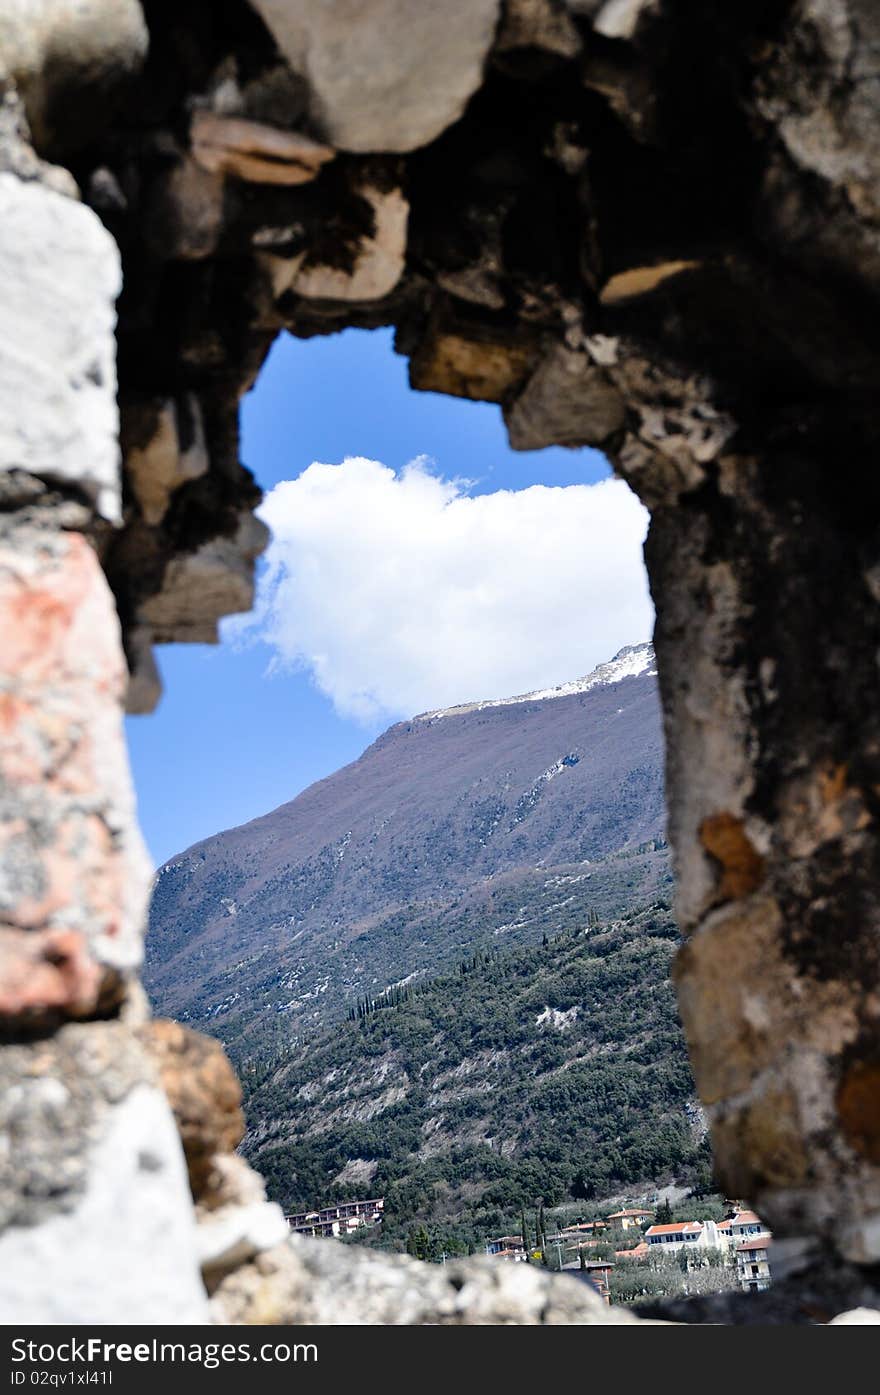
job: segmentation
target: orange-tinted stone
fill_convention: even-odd
[[[754,847],[745,831],[742,820],[727,812],[722,812],[704,819],[700,825],[699,835],[704,848],[720,864],[721,872],[717,890],[721,900],[740,899],[756,890],[764,878],[765,867],[764,860]]]

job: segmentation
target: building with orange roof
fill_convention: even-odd
[[[645,1231],[645,1240],[652,1253],[677,1253],[683,1250],[714,1249],[720,1250],[727,1247],[728,1242],[727,1237],[719,1231],[718,1225],[710,1220],[705,1222],[687,1221],[652,1225]]]
[[[736,1245],[736,1261],[738,1278],[744,1291],[756,1292],[765,1290],[770,1286],[771,1278],[768,1252],[771,1241],[769,1234],[755,1235]]]
[[[638,1208],[627,1208],[612,1213],[605,1218],[609,1224],[617,1224],[624,1230],[639,1228],[648,1220],[652,1220],[654,1215],[653,1210]]]

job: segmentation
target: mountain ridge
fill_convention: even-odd
[[[417,715],[413,721],[430,721],[492,708],[568,696],[589,691],[594,687],[611,685],[626,677],[642,675],[656,676],[655,655],[652,643],[646,642],[641,644],[624,646],[612,659],[595,667],[587,676],[548,688],[530,691],[519,695],[497,699],[483,699],[433,710]]]
[[[605,914],[625,907],[636,893],[649,897],[669,876],[665,851],[661,727],[651,646],[628,646],[583,679],[509,700],[490,700],[393,724],[354,761],[264,816],[202,840],[164,864],[156,876],[147,949],[147,986],[158,1008],[221,1035],[239,1061],[247,1056],[248,1019],[272,1040],[344,1016],[352,1000],[409,975],[430,976],[471,944],[501,936],[515,944],[541,932],[541,921],[554,916],[552,892],[538,883],[554,876],[586,878]],[[648,849],[624,869],[613,858],[643,846]],[[518,914],[526,901],[534,914]]]

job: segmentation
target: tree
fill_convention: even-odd
[[[582,1170],[577,1173],[572,1182],[571,1187],[571,1192],[574,1197],[579,1199],[588,1200],[595,1196],[596,1187],[585,1172]]]
[[[672,1209],[668,1198],[658,1205],[655,1215],[655,1222],[658,1224],[671,1224],[673,1220]]]
[[[431,1243],[430,1238],[423,1224],[416,1231],[411,1231],[407,1239],[407,1253],[420,1260],[428,1260],[430,1256]]]

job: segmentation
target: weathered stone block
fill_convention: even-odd
[[[125,416],[125,435],[133,438],[126,452],[125,465],[127,479],[146,523],[153,527],[162,521],[174,491],[186,482],[200,477],[208,471],[210,463],[206,446],[200,405],[194,394],[188,393],[179,403],[173,400],[147,404],[128,405]]]
[[[319,143],[298,132],[282,130],[272,126],[238,117],[219,115],[205,109],[194,113],[191,130],[191,143],[194,160],[207,171],[224,173],[247,182],[263,184],[297,185],[309,182],[316,177],[323,165],[335,158],[334,148]]]
[[[499,14],[499,0],[451,0],[443,5],[414,5],[408,0],[325,0],[317,5],[305,0],[252,0],[293,69],[307,79],[312,93],[312,110],[332,144],[343,150],[362,152],[409,151],[430,142],[459,117],[479,85]]]
[[[468,1325],[629,1325],[639,1320],[625,1309],[607,1306],[600,1296],[569,1274],[552,1274],[530,1265],[501,1263],[479,1258],[440,1266],[330,1241],[295,1237],[227,1276],[215,1291],[210,1305],[217,1321],[248,1324]]]
[[[41,1022],[88,1015],[122,996],[125,978],[140,962],[149,870],[136,819],[121,722],[121,705],[126,679],[114,602],[94,551],[83,537],[25,523],[9,528],[0,542],[0,629],[4,636],[0,689],[0,773],[4,784],[5,819],[0,848],[0,924],[3,930],[0,1002],[6,1021]]]
[[[293,271],[290,282],[281,286],[309,299],[323,299],[355,302],[376,300],[390,293],[400,280],[404,267],[409,206],[401,191],[396,189],[386,192],[367,186],[359,191],[372,207],[374,214],[374,230],[371,236],[364,238],[356,249],[350,271],[308,262],[291,264]]]
[[[533,343],[472,334],[463,328],[434,325],[411,357],[409,369],[410,384],[415,390],[441,392],[467,398],[501,403],[508,399],[525,380],[534,361],[536,350]]]
[[[245,515],[233,536],[214,539],[193,552],[172,559],[166,570],[161,590],[147,601],[141,612],[141,619],[153,628],[155,642],[190,642],[215,643],[217,639],[217,622],[225,615],[249,610],[253,602],[253,562],[266,546],[269,530],[252,515]]]
[[[148,1061],[129,1028],[120,1021],[67,1025],[54,1037],[27,1045],[7,1046],[2,1053],[0,1102],[0,1311],[9,1323],[186,1323],[206,1320],[206,1303],[196,1261],[195,1227],[180,1145],[167,1100],[156,1084]]]
[[[194,1200],[202,1200],[208,1186],[216,1154],[232,1153],[244,1135],[244,1120],[241,1108],[241,1087],[220,1043],[170,1020],[151,1021],[140,1029],[140,1039],[156,1068],[171,1105],[181,1137]]]
[[[0,259],[4,268],[0,291],[0,471],[24,470],[46,480],[82,489],[105,517],[116,521],[120,515],[119,457],[115,362],[115,300],[121,285],[119,256],[114,242],[91,210],[37,183],[24,183],[10,173],[0,173]]]
[[[555,444],[567,446],[599,445],[623,426],[625,402],[605,372],[585,354],[557,346],[540,364],[520,394],[505,413],[511,448],[518,450],[532,450]]]

